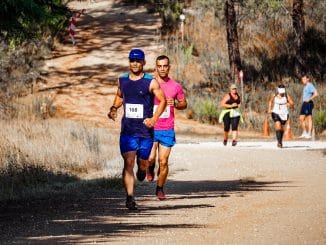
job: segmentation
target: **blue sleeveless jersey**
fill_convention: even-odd
[[[153,130],[146,127],[143,123],[145,118],[150,118],[153,116],[154,96],[149,90],[150,84],[153,78],[148,74],[145,73],[141,79],[134,81],[129,79],[129,74],[125,74],[119,77],[120,88],[123,98],[124,114],[122,118],[121,125],[121,134],[139,137],[149,138],[153,137]]]

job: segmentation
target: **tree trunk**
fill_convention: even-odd
[[[292,12],[293,28],[294,41],[293,45],[294,63],[294,71],[295,75],[299,77],[302,75],[304,67],[304,58],[302,52],[302,46],[304,39],[304,34],[305,26],[303,8],[303,0],[293,0],[293,14]]]
[[[226,0],[225,3],[225,11],[226,27],[227,35],[228,51],[230,66],[232,76],[235,82],[238,76],[237,75],[238,73],[241,69],[241,60],[240,55],[238,38],[237,29],[236,15],[235,8],[234,4],[235,0]]]

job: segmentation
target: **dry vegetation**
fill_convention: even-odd
[[[65,189],[69,184],[82,182],[86,178],[107,177],[100,172],[107,167],[107,162],[118,155],[118,151],[110,146],[117,143],[117,137],[106,130],[82,123],[65,120],[53,119],[57,109],[53,104],[55,95],[51,93],[37,93],[37,85],[43,78],[39,71],[44,59],[50,52],[51,40],[42,39],[25,42],[16,47],[8,45],[4,42],[0,45],[0,157],[0,200],[8,200],[46,193]],[[114,177],[115,173],[108,177]]]
[[[244,1],[241,5],[237,3],[238,32],[240,43],[240,49],[244,72],[244,93],[242,97],[242,110],[245,118],[245,122],[242,127],[259,131],[266,114],[268,97],[272,94],[279,83],[285,84],[289,92],[295,99],[296,106],[291,115],[291,120],[295,129],[295,133],[299,134],[298,116],[301,104],[302,88],[301,82],[293,75],[292,52],[292,25],[291,12],[292,8],[291,1],[265,1],[267,5],[257,7],[253,1]],[[178,29],[166,35],[164,41],[166,52],[172,58],[173,72],[176,79],[182,82],[187,91],[190,107],[193,117],[203,122],[215,124],[220,110],[218,106],[219,102],[228,89],[230,83],[240,82],[232,80],[229,70],[229,66],[223,8],[223,1],[199,0],[201,1],[182,1],[186,18],[185,23],[184,42]],[[314,121],[320,132],[326,129],[325,106],[325,42],[324,17],[325,4],[315,1],[305,2],[305,8],[306,31],[303,49],[306,59],[306,67],[313,76],[313,82],[316,86],[320,95],[315,101],[315,115],[319,119]]]
[[[62,181],[71,182],[75,182],[78,180],[93,177],[102,177],[101,171],[106,167],[106,162],[117,156],[118,152],[110,146],[117,143],[117,138],[104,129],[96,128],[81,123],[64,120],[51,119],[45,120],[29,121],[16,119],[8,121],[0,120],[0,172],[1,178],[0,182],[1,194],[0,199],[16,198],[23,190],[30,187],[38,189],[38,186],[51,185],[51,182],[58,182]]]

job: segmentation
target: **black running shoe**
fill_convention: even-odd
[[[227,140],[225,138],[223,141],[223,145],[226,146],[227,144]]]
[[[232,146],[236,146],[237,145],[237,141],[235,140],[232,141]]]
[[[140,171],[139,166],[136,174],[137,178],[139,181],[143,181],[145,179],[146,175],[146,170],[141,170]]]
[[[278,143],[277,146],[278,148],[282,148],[283,147],[282,143]]]
[[[128,208],[130,210],[137,210],[136,203],[133,196],[127,196],[126,203],[126,208]]]

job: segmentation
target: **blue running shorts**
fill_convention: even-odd
[[[154,142],[157,142],[166,147],[172,147],[174,146],[176,142],[175,136],[175,132],[172,128],[172,130],[154,130]]]
[[[120,150],[121,154],[131,151],[136,151],[139,158],[144,160],[148,160],[153,144],[153,139],[151,138],[145,138],[127,135],[120,135]]]
[[[300,115],[304,115],[307,116],[312,115],[312,112],[314,105],[312,101],[308,102],[303,102],[300,113]]]

